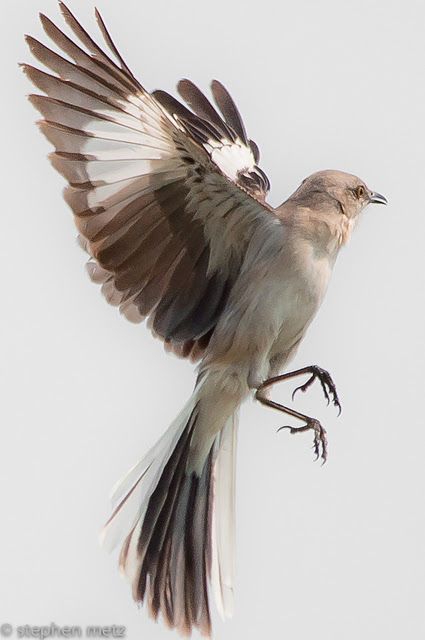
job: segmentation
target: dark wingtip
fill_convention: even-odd
[[[212,79],[211,84],[210,82],[211,89],[214,89],[216,87],[223,89],[224,87],[222,83],[216,79]]]
[[[218,80],[214,79],[211,83],[211,90],[215,101],[222,114],[227,125],[231,127],[237,134],[245,145],[248,145],[248,139],[244,124],[240,113],[231,95],[224,85]]]
[[[60,0],[59,1],[59,8],[62,15],[67,22],[68,17],[69,18],[74,18],[74,17],[71,11],[65,3]]]
[[[39,41],[32,36],[28,34],[25,34],[24,39],[30,50],[33,54],[38,44],[39,46]]]
[[[39,14],[40,21],[42,25],[44,31],[49,35],[48,32],[49,27],[57,27],[49,17],[42,13]]]
[[[183,78],[178,81],[177,85],[177,89],[179,93],[183,92],[187,89],[189,89],[195,86],[193,82],[187,78]]]

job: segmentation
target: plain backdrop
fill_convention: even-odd
[[[212,77],[228,85],[262,154],[261,165],[272,181],[271,204],[278,205],[313,171],[332,167],[355,173],[388,198],[389,207],[368,207],[349,246],[341,252],[326,300],[294,362],[294,366],[317,363],[333,372],[344,407],[339,419],[316,388],[296,400],[298,407],[322,419],[329,432],[329,462],[323,467],[313,461],[311,434],[275,433],[285,419],[250,400],[242,410],[237,469],[237,575],[235,616],[224,624],[214,612],[216,638],[319,640],[423,639],[425,631],[424,378],[425,101],[423,28],[425,16],[424,0],[302,0],[284,2],[235,0],[195,1],[96,0],[125,59],[146,88],[172,91],[180,77],[189,77],[206,90]],[[193,366],[168,355],[143,325],[131,325],[109,306],[84,272],[85,256],[76,243],[72,217],[61,195],[63,180],[45,160],[50,147],[33,124],[38,116],[24,96],[32,90],[16,63],[31,60],[23,40],[24,32],[43,37],[36,13],[40,10],[61,21],[55,0],[3,1],[1,8],[1,160],[2,166],[1,329],[0,624],[125,625],[130,640],[172,638],[172,633],[133,604],[129,587],[116,571],[116,558],[99,549],[98,533],[109,512],[108,494],[112,485],[157,439],[186,401],[194,381]],[[96,29],[91,2],[72,0],[69,5],[93,34]],[[276,399],[289,400],[291,384],[275,390]]]

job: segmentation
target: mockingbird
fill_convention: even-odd
[[[62,53],[58,54],[31,37],[26,37],[32,53],[50,72],[23,65],[25,73],[43,94],[28,97],[44,118],[38,124],[55,149],[49,160],[69,183],[63,195],[74,213],[80,241],[90,257],[87,265],[91,280],[102,285],[103,295],[131,321],[140,322],[146,318],[153,332],[173,353],[200,363],[194,392],[180,414],[146,457],[134,466],[113,492],[114,510],[103,531],[104,543],[111,546],[123,540],[119,565],[131,582],[135,601],[146,602],[154,619],[161,613],[167,624],[187,634],[195,627],[210,635],[209,581],[221,615],[231,615],[233,595],[233,524],[237,415],[240,404],[253,391],[258,400],[303,422],[291,432],[313,430],[316,456],[326,460],[326,434],[319,421],[268,399],[268,388],[277,381],[307,373],[310,378],[298,388],[304,391],[318,378],[326,397],[339,407],[338,397],[330,374],[315,366],[279,375],[294,354],[323,299],[339,248],[347,243],[361,211],[370,203],[386,203],[386,199],[353,175],[333,170],[321,171],[306,178],[292,196],[276,209],[265,202],[270,183],[260,167],[258,146],[249,139],[235,103],[223,85],[214,80],[210,88],[219,112],[190,80],[181,80],[177,88],[188,108],[164,91],[147,92],[134,76],[116,48],[97,11],[97,22],[111,54],[106,54],[61,2],[61,12],[74,37],[68,37],[43,14],[40,19],[47,35]]]

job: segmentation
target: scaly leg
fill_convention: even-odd
[[[320,381],[325,397],[329,405],[331,398],[333,403],[341,413],[341,407],[335,386],[329,373],[317,366],[311,366],[270,378],[265,381],[257,388],[255,396],[262,404],[274,408],[305,422],[305,425],[301,427],[284,426],[279,429],[289,428],[291,434],[310,430],[314,430],[314,450],[317,458],[321,457],[324,463],[327,458],[327,439],[325,430],[317,419],[305,415],[278,403],[268,399],[262,392],[267,388],[281,381],[309,373],[311,374],[310,378],[302,385],[296,388],[292,395],[292,399],[298,390],[305,392],[311,385],[316,378]]]

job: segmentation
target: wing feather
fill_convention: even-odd
[[[248,144],[248,140],[244,124],[238,109],[237,108],[235,103],[226,88],[217,80],[212,80],[211,87],[214,99],[228,125],[232,127],[233,129],[244,143],[244,144]]]
[[[28,35],[27,41],[32,54],[48,71],[23,64],[24,72],[43,95],[30,95],[30,101],[41,114],[40,129],[55,149],[50,158],[54,168],[69,182],[63,195],[74,213],[80,243],[90,256],[87,268],[91,279],[100,285],[107,300],[135,323],[149,317],[148,325],[178,355],[195,359],[202,357],[238,277],[251,236],[260,227],[269,235],[270,225],[281,224],[264,201],[268,184],[255,164],[258,160],[258,149],[247,137],[241,117],[227,90],[216,82],[213,86],[213,94],[223,118],[195,85],[186,79],[179,83],[179,91],[190,109],[162,90],[149,94],[135,78],[116,47],[100,15],[96,12],[99,27],[113,59],[97,44],[64,4],[60,3],[62,13],[77,42],[70,38],[44,15],[41,19],[46,34],[62,53],[58,53]]]
[[[230,139],[233,143],[237,139],[234,133],[219,116],[209,101],[193,82],[187,79],[184,79],[179,81],[177,88],[181,96],[194,112],[199,117],[215,126],[224,139]]]

